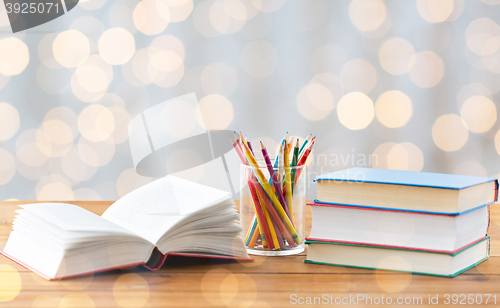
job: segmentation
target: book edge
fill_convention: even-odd
[[[366,183],[371,183],[386,184],[406,186],[424,187],[433,188],[439,188],[446,189],[459,190],[478,185],[495,181],[498,188],[498,179],[494,178],[484,177],[484,181],[478,182],[474,184],[463,186],[457,187],[459,186],[448,186],[432,185],[428,185],[422,184],[422,185],[407,183],[396,182],[380,181],[369,181],[371,180],[359,181],[340,178],[322,177],[325,175],[321,175],[313,179],[313,182],[322,181],[320,180],[331,181],[347,182]],[[347,169],[336,171],[339,172],[347,170],[354,169],[356,168]],[[363,169],[376,169],[378,168],[360,168]],[[424,172],[422,173],[433,174],[430,172]],[[380,170],[390,170],[388,169],[378,169]],[[435,174],[441,174],[440,172]],[[455,176],[461,176],[460,174]],[[336,172],[331,172],[334,173]]]
[[[432,276],[439,277],[453,278],[466,271],[474,267],[483,262],[489,258],[489,254],[486,257],[479,261],[455,273],[448,275],[444,275],[426,272],[403,271],[403,270],[380,269],[376,268],[368,267],[356,266],[340,264],[329,263],[323,262],[319,262],[305,259],[303,262],[306,263],[323,265],[338,266],[350,268],[366,269],[373,270],[380,270],[396,272],[408,273],[415,274]]]
[[[454,256],[486,240],[490,243],[490,236],[486,236],[478,240],[470,243],[462,248],[451,253],[441,252],[440,251],[406,248],[402,248],[395,246],[382,245],[364,244],[346,242],[334,241],[327,241],[323,240],[319,241],[311,241],[306,239],[306,244],[328,244],[333,245],[354,246],[372,248],[386,249],[393,250],[414,251],[426,253],[445,254],[452,256]]]
[[[441,215],[448,216],[457,216],[463,214],[488,206],[497,202],[497,200],[460,212],[441,212],[423,211],[407,209],[402,209],[382,207],[371,206],[340,203],[336,203],[324,201],[321,201],[314,198],[314,202],[309,202],[306,204],[313,206],[347,207],[364,209],[369,210],[379,210],[399,212],[403,212],[421,214]]]

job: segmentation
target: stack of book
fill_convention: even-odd
[[[498,198],[498,180],[493,178],[365,168],[352,168],[317,177],[317,199],[310,204],[312,209],[312,227],[310,235],[307,239],[308,248],[305,262],[363,268],[402,271],[424,274],[453,277],[489,258],[490,239],[487,235],[489,224],[489,205],[496,202]]]

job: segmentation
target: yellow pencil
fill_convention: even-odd
[[[249,243],[248,247],[254,247],[257,240],[260,235],[260,231],[258,226],[257,226]]]
[[[293,208],[292,201],[293,203],[292,193],[291,178],[291,174],[289,158],[289,149],[287,144],[285,142],[284,153],[284,157],[285,181],[286,191],[285,198],[291,218],[292,218],[293,221]]]
[[[273,192],[263,173],[259,168],[255,158],[246,144],[243,144],[245,154],[247,157],[250,164],[253,168],[253,170],[257,177],[259,181],[262,185],[265,191],[271,200],[274,206],[286,227],[294,241],[298,244],[300,244],[300,240],[294,227],[280,203],[276,196]]]

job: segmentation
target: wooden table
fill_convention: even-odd
[[[400,298],[417,306],[427,305],[430,297],[438,295],[439,304],[445,307],[446,294],[473,294],[474,298],[481,293],[484,304],[487,294],[491,294],[488,305],[493,306],[500,305],[500,259],[499,255],[500,225],[500,205],[493,205],[491,211],[492,258],[455,278],[444,278],[383,271],[378,271],[309,264],[304,264],[305,254],[286,257],[255,257],[255,262],[243,262],[177,257],[169,257],[161,270],[152,272],[141,267],[52,282],[43,279],[4,257],[0,257],[0,307],[190,307],[271,307],[300,306],[299,301],[318,300],[349,303],[343,306],[366,306],[369,296],[373,303],[383,300],[385,304],[389,296],[394,303]],[[4,246],[11,228],[16,205],[21,202],[0,202],[0,249]],[[71,202],[98,214],[102,213],[112,202]],[[310,209],[307,209],[308,230],[310,226]],[[20,275],[21,283],[15,283],[15,275]],[[494,305],[494,293],[497,297],[497,305]],[[349,299],[359,297],[358,303]]]

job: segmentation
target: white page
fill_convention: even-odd
[[[99,216],[76,205],[60,203],[41,203],[37,204],[18,205],[26,211],[35,215],[50,223],[55,225],[66,231],[79,231],[102,232],[108,232],[126,234],[131,234],[131,232],[106,220]]]
[[[172,227],[186,217],[195,212],[213,205],[230,198],[230,193],[202,185],[173,176],[167,176],[146,185],[128,194],[117,201],[106,210],[102,217],[135,233],[153,243],[155,243]]]

